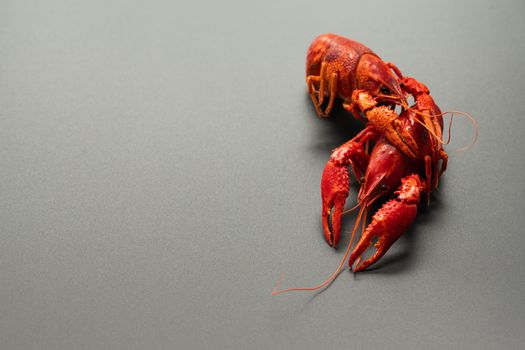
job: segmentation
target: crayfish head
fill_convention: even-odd
[[[406,104],[406,98],[401,86],[401,79],[395,75],[385,62],[373,54],[364,54],[359,61],[356,71],[356,89],[367,91],[369,93],[380,103],[386,103],[399,105]]]

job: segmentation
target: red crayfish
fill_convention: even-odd
[[[302,290],[316,290],[324,287],[336,279],[349,255],[349,266],[355,272],[363,270],[378,261],[392,245],[413,223],[422,196],[428,205],[431,192],[437,188],[439,178],[446,169],[448,157],[443,148],[443,115],[424,84],[411,77],[405,77],[395,65],[385,62],[369,48],[355,41],[333,34],[323,34],[314,39],[307,52],[306,69],[306,81],[309,94],[319,117],[328,117],[336,101],[342,101],[342,106],[356,118],[366,122],[365,128],[352,139],[334,150],[324,170],[321,182],[323,232],[329,245],[335,247],[340,239],[341,224],[346,199],[349,193],[349,182],[352,171],[360,186],[356,208],[360,207],[348,247],[338,268],[324,283],[312,288],[291,288],[283,290],[274,289],[273,294]],[[373,216],[365,230],[367,212],[381,198],[388,199]],[[354,236],[361,221],[363,225],[363,231],[360,239],[350,254]],[[375,253],[368,259],[361,261],[363,255],[370,246],[375,247]],[[394,110],[398,105],[402,109],[399,114]],[[410,106],[407,101],[410,97],[415,102]]]

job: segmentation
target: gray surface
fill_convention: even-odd
[[[279,349],[354,348],[517,349],[525,341],[524,206],[525,84],[524,5],[523,1],[415,2],[319,2],[307,5],[302,1],[189,3],[128,1],[31,2],[1,1],[0,12],[0,349]],[[442,109],[468,110],[480,124],[479,142],[468,152],[453,152],[469,141],[473,130],[462,118],[453,126],[450,166],[430,210],[421,214],[412,230],[399,241],[377,269],[355,276],[345,271],[333,285],[321,294],[292,294],[271,298],[270,292],[281,271],[287,274],[283,286],[308,286],[323,280],[336,266],[343,252],[330,250],[321,236],[319,180],[330,150],[356,133],[342,112],[329,120],[317,119],[307,96],[304,80],[305,50],[313,38],[323,32],[336,32],[360,40],[407,73],[427,83]]]

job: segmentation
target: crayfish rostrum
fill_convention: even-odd
[[[355,41],[333,34],[323,34],[314,39],[307,52],[306,67],[306,80],[308,91],[317,113],[321,117],[328,117],[335,103],[342,103],[343,108],[356,118],[366,122],[365,127],[355,137],[334,150],[323,172],[321,183],[323,229],[326,240],[330,246],[336,247],[341,237],[341,222],[347,197],[349,193],[349,182],[352,172],[360,186],[356,208],[359,208],[349,245],[338,268],[323,284],[310,288],[292,288],[281,290],[274,289],[273,295],[291,291],[320,289],[331,283],[340,272],[347,258],[351,269],[355,272],[365,269],[379,260],[399,237],[412,225],[422,201],[428,205],[431,192],[437,188],[439,179],[447,167],[448,156],[443,147],[443,115],[424,84],[411,77],[405,77],[395,65],[384,61],[369,48]],[[373,216],[365,230],[367,214],[380,199],[386,200]],[[354,235],[362,222],[363,232],[357,244],[351,249]],[[361,262],[362,256],[369,247],[375,248],[373,256]],[[396,106],[400,112],[396,114]]]

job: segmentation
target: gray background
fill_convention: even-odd
[[[0,349],[150,349],[431,348],[440,349],[519,348],[525,340],[524,210],[525,30],[523,1],[353,1],[199,2],[201,1],[0,1]],[[304,78],[305,52],[314,36],[330,31],[357,39],[428,85],[443,110],[456,109],[471,112],[480,124],[480,137],[475,147],[465,152],[454,151],[471,140],[473,128],[462,118],[453,125],[449,168],[429,210],[423,211],[414,226],[373,270],[354,276],[346,270],[325,292],[271,296],[270,292],[281,272],[286,274],[283,287],[310,286],[323,280],[336,266],[344,251],[329,249],[321,235],[319,181],[330,151],[356,133],[356,124],[340,110],[329,120],[317,118],[306,93]],[[355,218],[349,215],[345,222],[348,230]]]

